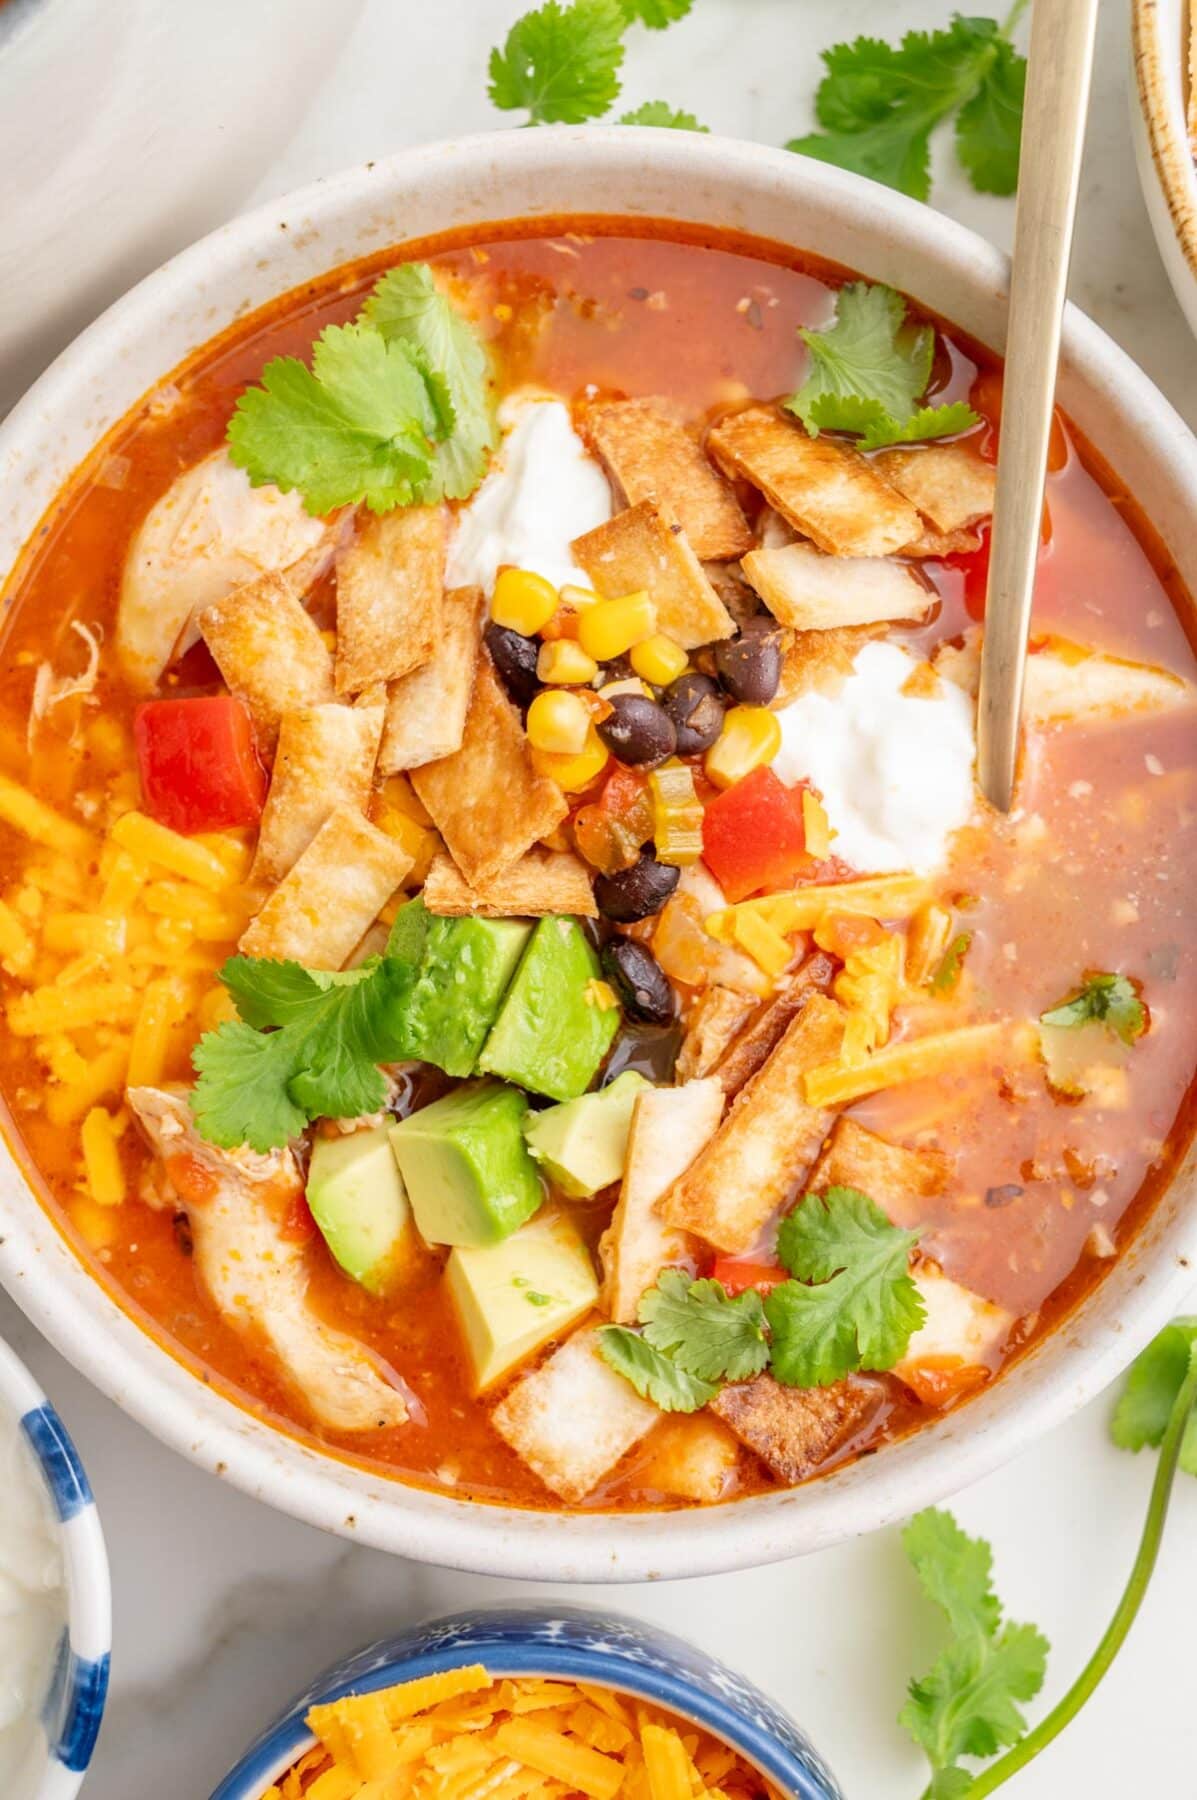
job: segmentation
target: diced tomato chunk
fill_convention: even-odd
[[[980,442],[980,454],[989,462],[997,462],[1004,378],[1001,370],[983,370],[975,379],[969,397],[974,410],[980,414],[988,428]],[[1049,472],[1058,472],[1066,466],[1069,456],[1068,438],[1058,408],[1053,414],[1047,464]]]
[[[710,1270],[711,1278],[721,1283],[727,1293],[734,1296],[751,1288],[765,1294],[789,1279],[787,1271],[776,1263],[749,1260],[730,1257],[718,1257]]]
[[[991,1371],[983,1365],[965,1362],[958,1356],[939,1355],[924,1357],[918,1364],[904,1364],[900,1378],[925,1406],[942,1408],[976,1391],[990,1379]]]
[[[256,824],[262,812],[268,778],[256,752],[251,720],[242,703],[228,696],[150,701],[138,707],[133,721],[142,790],[147,810],[157,821],[180,833],[191,834]]]
[[[800,789],[788,789],[768,767],[761,767],[711,800],[705,809],[703,825],[703,858],[732,903],[759,892],[789,887],[807,862]]]

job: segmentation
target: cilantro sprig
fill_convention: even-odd
[[[344,505],[363,503],[378,514],[399,506],[468,496],[483,478],[495,435],[486,356],[472,329],[437,286],[428,265],[409,265],[386,274],[354,323],[326,328],[313,345],[310,367],[296,357],[275,357],[265,366],[260,383],[241,394],[228,427],[229,455],[255,486],[269,484],[300,493],[307,510],[318,517]]]
[[[691,1376],[669,1357],[650,1344],[644,1336],[626,1325],[609,1325],[601,1328],[599,1343],[600,1353],[611,1368],[626,1379],[643,1398],[650,1401],[663,1411],[688,1413],[696,1411],[713,1399],[718,1391],[718,1383]]]
[[[926,1593],[944,1611],[952,1637],[927,1674],[912,1681],[899,1719],[926,1753],[933,1775],[922,1800],[983,1800],[1021,1771],[1071,1723],[1100,1685],[1134,1623],[1156,1565],[1177,1468],[1197,1475],[1197,1318],[1181,1318],[1166,1328],[1133,1363],[1110,1425],[1114,1443],[1132,1450],[1158,1444],[1160,1452],[1143,1531],[1127,1583],[1109,1626],[1079,1676],[1051,1711],[1028,1732],[1021,1708],[1039,1692],[1046,1671],[1047,1641],[1033,1625],[1006,1623],[992,1585],[992,1553],[986,1541],[968,1537],[948,1514],[932,1509],[914,1516],[904,1531],[905,1546]],[[980,1771],[971,1771],[961,1759],[989,1759],[1004,1752]]]
[[[546,1],[515,20],[502,46],[492,50],[489,61],[489,97],[500,110],[526,112],[528,125],[559,123],[575,124],[606,116],[619,98],[627,28],[638,23],[660,31],[689,14],[694,0],[556,0]],[[692,113],[670,107],[666,102],[655,99],[621,116],[619,123],[699,131],[705,130]]]
[[[763,1305],[772,1335],[772,1371],[778,1382],[799,1387],[825,1386],[858,1369],[887,1370],[900,1360],[925,1316],[925,1308],[909,1271],[909,1254],[920,1233],[897,1228],[868,1196],[853,1188],[831,1187],[825,1195],[808,1195],[784,1220],[778,1238],[778,1256],[795,1279],[782,1283],[768,1295]]]
[[[938,406],[920,405],[931,374],[935,341],[934,328],[907,321],[905,299],[889,286],[856,281],[838,290],[835,323],[821,332],[800,327],[799,335],[809,352],[809,367],[801,387],[785,403],[813,437],[827,429],[858,435],[863,449],[954,435],[979,424],[978,416],[965,401]]]
[[[1095,972],[1086,974],[1081,983],[1066,999],[1040,1015],[1040,1024],[1052,1028],[1074,1029],[1091,1022],[1101,1023],[1126,1046],[1131,1047],[1147,1030],[1148,1020],[1147,1010],[1132,980],[1121,974]]]
[[[395,1026],[411,971],[396,958],[383,958],[341,975],[308,970],[297,963],[236,956],[226,962],[219,974],[240,1015],[201,1037],[192,1055],[198,1079],[192,1094],[192,1107],[200,1135],[223,1149],[247,1144],[259,1153],[284,1145],[318,1117],[345,1118],[371,1113],[384,1103],[386,1088],[378,1064],[402,1053]]]
[[[1026,63],[1012,43],[1012,32],[1028,0],[1017,0],[1005,22],[955,14],[946,30],[908,32],[897,47],[867,36],[833,46],[822,54],[826,72],[815,97],[815,114],[821,129],[790,141],[786,148],[875,179],[923,201],[930,194],[930,140],[936,127],[955,114],[955,142],[958,158],[977,191],[1011,195],[1017,184]]]
[[[665,1271],[641,1299],[637,1313],[642,1331],[623,1326],[605,1326],[600,1333],[600,1351],[611,1367],[630,1381],[639,1393],[667,1411],[695,1411],[714,1398],[723,1380],[743,1381],[762,1371],[769,1359],[763,1306],[759,1294],[750,1289],[733,1298],[713,1279],[694,1280],[677,1269]]]

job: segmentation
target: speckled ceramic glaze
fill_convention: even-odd
[[[980,1478],[1101,1390],[1184,1301],[1197,1257],[1192,1156],[1132,1247],[1078,1312],[990,1389],[914,1436],[801,1488],[686,1512],[608,1516],[499,1508],[416,1489],[339,1461],[285,1435],[203,1383],[128,1317],[76,1258],[11,1156],[0,1161],[0,1203],[7,1223],[0,1246],[0,1280],[64,1355],[165,1442],[270,1504],[315,1524],[412,1558],[514,1577],[586,1582],[694,1575],[794,1556],[891,1522]],[[900,288],[996,349],[1002,348],[1007,308],[1007,260],[981,239],[929,208],[814,160],[711,136],[603,127],[515,130],[424,147],[319,184],[223,228],[141,284],[75,343],[0,428],[0,572],[9,567],[58,489],[101,433],[189,351],[252,308],[350,259],[450,226],[477,227],[512,215],[632,214],[739,228],[808,249]],[[1070,309],[1065,329],[1059,398],[1147,510],[1190,588],[1197,588],[1197,442],[1151,383],[1097,326]]]
[[[210,1800],[258,1800],[264,1789],[283,1774],[314,1741],[302,1721],[310,1706],[472,1663],[482,1663],[494,1675],[548,1677],[589,1682],[652,1701],[698,1723],[742,1753],[784,1791],[800,1800],[843,1800],[836,1781],[798,1725],[754,1685],[713,1658],[660,1629],[626,1617],[571,1608],[510,1607],[460,1613],[413,1628],[376,1644],[328,1669],[262,1735],[215,1791]]]
[[[93,1756],[106,1698],[111,1644],[111,1603],[107,1558],[96,1506],[85,1471],[65,1426],[34,1380],[7,1345],[0,1341],[0,1406],[18,1419],[21,1431],[41,1471],[59,1524],[66,1582],[68,1620],[59,1645],[55,1669],[41,1715],[47,1746],[47,1761],[36,1800],[69,1800],[78,1792]]]
[[[1186,123],[1187,57],[1187,10],[1194,0],[1132,0],[1130,15],[1132,70],[1131,93],[1132,125],[1139,176],[1156,240],[1171,283],[1192,329],[1197,333],[1197,170]]]

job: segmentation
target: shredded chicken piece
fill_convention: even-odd
[[[102,630],[99,624],[89,626],[78,620],[73,620],[70,627],[83,641],[87,648],[87,665],[81,673],[75,676],[57,675],[48,659],[39,664],[35,674],[32,698],[27,727],[27,744],[31,750],[37,728],[53,708],[68,699],[77,695],[86,697],[94,691],[98,676]]]
[[[288,1240],[281,1227],[285,1206],[302,1191],[301,1174],[289,1147],[261,1155],[246,1149],[225,1152],[199,1138],[185,1095],[151,1087],[133,1087],[127,1098],[189,1216],[197,1270],[222,1316],[239,1331],[257,1330],[265,1337],[293,1387],[301,1394],[318,1424],[337,1431],[358,1432],[404,1424],[409,1416],[407,1402],[377,1358],[356,1339],[323,1323],[309,1306],[302,1244]]]

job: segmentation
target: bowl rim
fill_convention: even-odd
[[[256,1800],[270,1782],[278,1780],[317,1741],[304,1722],[305,1709],[480,1662],[492,1675],[587,1681],[619,1693],[649,1701],[701,1726],[747,1759],[794,1800],[839,1800],[838,1785],[803,1728],[784,1707],[710,1653],[664,1627],[623,1614],[565,1604],[517,1601],[461,1611],[423,1622],[338,1660],[256,1738],[214,1790],[210,1800]],[[700,1665],[710,1685],[699,1683],[694,1670],[678,1662],[635,1660],[618,1653],[619,1640],[629,1629],[638,1640],[648,1635],[662,1653],[678,1646]],[[804,1762],[763,1721],[751,1717],[742,1702],[748,1694],[784,1718],[803,1747]],[[614,1645],[569,1641],[573,1625],[614,1638]],[[496,1633],[478,1644],[469,1634],[480,1624]],[[374,1663],[363,1673],[346,1674],[346,1667],[368,1662]],[[728,1685],[739,1689],[739,1701],[726,1691]],[[558,1623],[566,1627],[559,1640],[553,1632]]]
[[[0,1405],[7,1408],[40,1472],[54,1514],[63,1559],[67,1604],[66,1626],[50,1696],[57,1727],[56,1742],[47,1744],[47,1762],[35,1800],[70,1800],[79,1791],[92,1758],[106,1702],[112,1634],[110,1567],[99,1513],[85,1470],[69,1432],[34,1376],[6,1341],[0,1338]]]
[[[25,1177],[19,1153],[0,1157],[0,1182],[15,1183],[11,1222],[0,1244],[0,1283],[70,1361],[161,1440],[280,1510],[360,1542],[430,1563],[521,1579],[599,1582],[684,1577],[778,1561],[890,1523],[988,1474],[1102,1390],[1183,1302],[1197,1266],[1197,1207],[1157,1204],[1153,1221],[1085,1304],[987,1392],[897,1444],[798,1489],[688,1511],[620,1515],[524,1509],[460,1500],[372,1473],[312,1448],[207,1386],[115,1300],[79,1259]],[[498,131],[418,146],[322,180],[240,217],[185,250],[115,303],[58,358],[0,428],[0,486],[7,468],[21,480],[21,446],[82,405],[88,367],[119,358],[138,334],[152,336],[183,292],[211,298],[220,281],[244,293],[255,258],[292,221],[315,233],[426,180],[471,196],[468,182],[552,174],[616,186],[649,166],[655,178],[697,194],[705,181],[731,204],[770,200],[798,222],[805,201],[824,209],[837,231],[861,240],[858,267],[922,254],[946,288],[967,291],[976,310],[1000,317],[1008,290],[1008,259],[985,240],[931,208],[814,159],[714,135],[601,125]],[[1197,441],[1149,379],[1093,322],[1070,305],[1065,313],[1063,378],[1091,410],[1113,412],[1126,458],[1146,463],[1159,478],[1161,508],[1197,517]],[[671,201],[655,213],[678,223],[702,210]],[[1197,1154],[1172,1176],[1172,1188],[1197,1182]],[[496,203],[484,217],[497,224],[513,210]],[[994,323],[989,340],[1000,349],[1001,325]]]
[[[1157,182],[1172,225],[1174,236],[1192,276],[1197,281],[1197,162],[1188,137],[1184,91],[1184,40],[1169,47],[1159,0],[1132,0],[1131,43],[1138,99]],[[1179,0],[1179,22],[1182,26],[1186,0]]]

